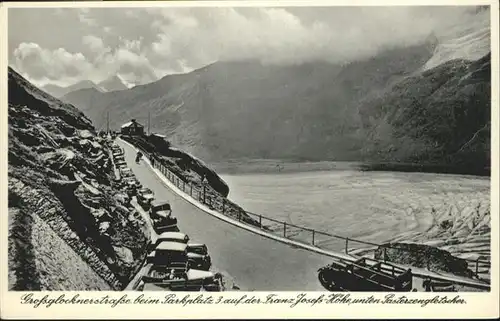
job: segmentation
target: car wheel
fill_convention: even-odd
[[[318,278],[323,287],[329,291],[335,291],[340,289],[338,288],[340,287],[336,286],[335,282],[328,277],[328,273],[327,273],[324,271],[320,271],[318,275]]]

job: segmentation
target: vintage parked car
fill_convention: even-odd
[[[187,254],[189,267],[192,268],[207,271],[211,268],[211,259],[210,255],[206,254],[204,255],[196,253],[190,252],[189,249]]]
[[[425,279],[422,284],[425,290],[425,292],[458,292],[456,287],[453,283],[444,281],[438,281],[430,279]]]
[[[318,277],[321,284],[329,291],[360,291],[364,292],[387,291],[412,291],[412,281],[413,277],[411,269],[406,270],[385,262],[381,262],[367,258],[361,258],[353,263],[338,261],[331,264],[318,270]]]
[[[153,264],[160,265],[167,265],[171,264],[176,265],[182,264],[187,267],[187,245],[182,243],[174,242],[157,242],[154,244],[149,244],[154,248],[147,256],[146,261]]]
[[[117,150],[112,152],[113,159],[122,155],[124,155],[124,152],[121,150]]]
[[[179,231],[179,230],[177,226],[177,218],[173,216],[171,211],[159,211],[154,214],[150,214],[151,218],[153,222],[153,227],[156,233],[159,234],[166,232],[175,232]]]
[[[122,181],[124,184],[125,185],[136,186],[138,188],[142,187],[140,183],[135,176],[130,176],[128,177],[122,177]]]
[[[206,245],[205,244],[189,243],[188,244],[188,249],[187,247],[188,252],[192,253],[196,253],[202,255],[206,255],[208,254],[208,250]]]
[[[146,283],[152,283],[167,287],[173,291],[199,291],[203,289],[210,291],[220,291],[221,287],[221,280],[222,276],[218,273],[193,269],[187,269],[180,267],[180,268],[168,266],[157,266],[153,266],[148,273],[141,278]]]
[[[149,211],[151,218],[158,217],[156,216],[166,217],[170,215],[171,215],[172,211],[170,203],[167,201],[159,201],[155,200],[151,202],[151,205]]]
[[[171,292],[170,288],[167,285],[159,283],[160,284],[152,283],[144,283],[142,280],[137,289],[138,291],[142,291],[147,292],[154,291]]]
[[[120,172],[121,177],[125,178],[128,177],[134,177],[134,175],[131,169],[129,168],[122,168],[121,167]]]
[[[122,181],[124,188],[125,191],[130,198],[131,198],[137,194],[137,190],[141,187],[140,183],[138,181],[134,179],[126,179]]]
[[[206,271],[210,269],[211,265],[211,258],[207,253],[206,255],[194,253],[188,251],[188,245],[184,243],[165,241],[161,241],[156,243],[157,244],[154,250],[147,255],[147,262],[157,265],[168,265],[174,263],[186,263],[189,268],[204,270]]]
[[[177,218],[172,215],[172,211],[171,207],[169,203],[165,201],[157,201],[153,200],[149,208],[149,213],[151,218],[153,222],[153,226],[155,230],[158,234],[168,231],[178,231],[177,224]]]
[[[118,168],[119,170],[123,169],[127,167],[127,163],[125,161],[119,160],[120,161],[115,161],[115,165],[117,169]]]
[[[154,193],[148,188],[145,187],[140,189],[137,192],[137,200],[140,205],[146,210],[150,208],[151,204],[151,203],[154,199]]]
[[[189,236],[183,233],[179,232],[162,232],[158,237],[156,241],[157,245],[158,244],[163,241],[176,242],[187,244],[190,239]]]
[[[173,217],[174,216],[170,216],[166,218],[157,218],[152,220],[153,222],[153,227],[156,233],[159,234],[165,232],[175,232],[179,231],[179,229],[177,225],[177,218]]]
[[[157,237],[154,243],[150,243],[148,247],[150,251],[155,249],[159,244],[165,241],[170,242],[175,242],[185,244],[188,246],[189,236],[183,233],[176,231],[166,231],[161,233],[157,236]]]

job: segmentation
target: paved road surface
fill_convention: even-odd
[[[231,225],[208,214],[195,207],[171,191],[152,171],[149,166],[142,162],[136,165],[135,160],[136,150],[118,140],[118,144],[125,149],[125,158],[129,166],[143,185],[154,191],[156,200],[169,200],[172,206],[173,213],[178,219],[179,229],[190,236],[192,242],[200,242],[206,244],[215,267],[222,272],[226,272],[233,277],[242,290],[273,291],[324,291],[317,278],[317,269],[331,262],[330,258],[274,241]]]

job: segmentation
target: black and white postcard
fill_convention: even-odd
[[[5,3],[1,5],[2,41],[2,144],[4,159],[2,193],[2,317],[55,318],[118,317],[147,319],[200,318],[432,318],[498,317],[498,144],[498,36],[499,7],[497,1],[362,1],[202,1]]]

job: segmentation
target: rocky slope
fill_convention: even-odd
[[[9,211],[9,289],[18,290],[118,290],[124,287],[143,261],[148,238],[139,221],[132,217],[132,212],[119,196],[119,191],[113,187],[111,179],[112,168],[105,140],[97,136],[90,121],[77,109],[54,98],[32,85],[9,67],[8,99],[9,107],[8,203]]]
[[[439,66],[407,78],[393,86],[378,96],[368,100],[359,108],[363,125],[362,131],[367,143],[362,147],[370,159],[388,162],[413,162],[451,165],[480,171],[489,166],[490,160],[491,56],[489,54],[473,62],[461,59],[449,61]]]
[[[143,136],[122,136],[122,138],[136,146],[140,147],[148,153],[163,157],[170,169],[177,175],[186,178],[187,181],[200,185],[204,177],[207,181],[207,182],[216,192],[226,198],[229,193],[229,188],[226,182],[218,176],[216,172],[210,168],[201,160],[187,153],[172,146],[168,141],[161,137],[154,135]]]

